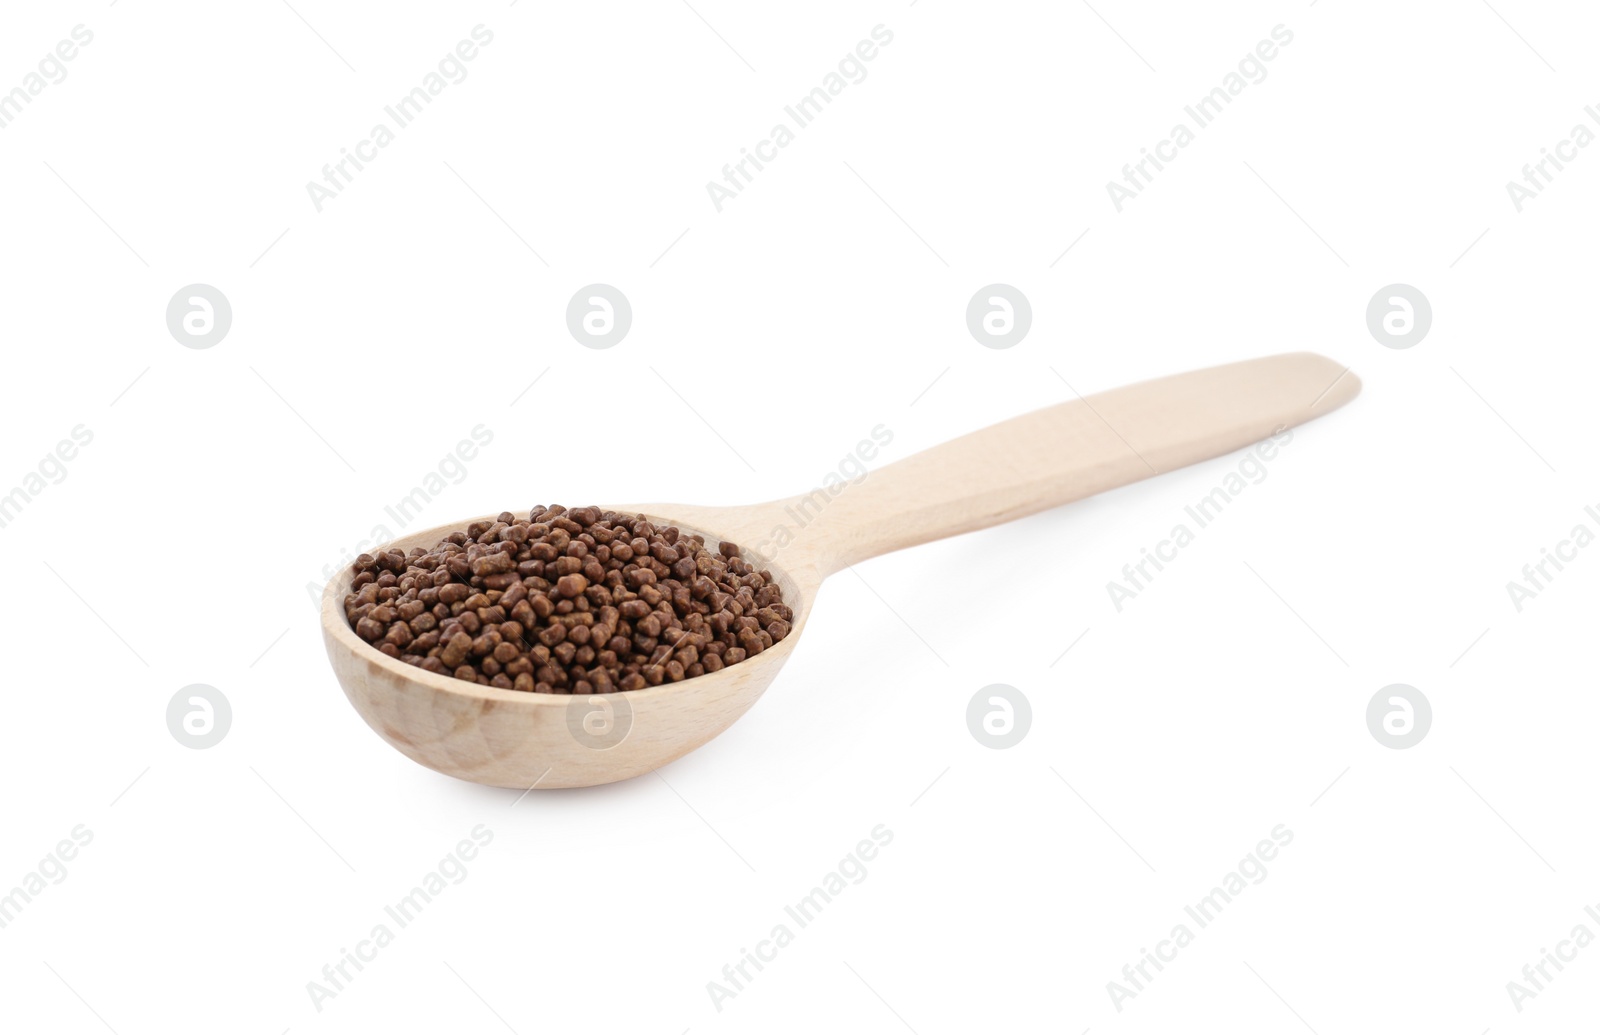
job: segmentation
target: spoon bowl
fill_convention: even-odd
[[[385,655],[355,635],[343,610],[355,576],[348,567],[332,579],[323,594],[321,618],[329,660],[348,699],[371,728],[403,754],[442,773],[479,783],[525,790],[589,786],[632,778],[668,764],[724,732],[760,698],[796,647],[824,578],[852,564],[891,551],[1002,523],[1223,454],[1290,433],[1288,429],[1337,409],[1358,394],[1361,382],[1345,367],[1311,353],[1292,353],[1190,372],[1075,399],[985,428],[846,482],[839,480],[792,498],[744,507],[713,508],[673,504],[608,508],[702,536],[713,551],[723,540],[737,543],[749,564],[772,572],[794,614],[790,633],[773,647],[712,673],[634,691],[592,695],[528,693],[490,687],[426,671]],[[462,520],[397,539],[381,549],[431,548],[449,534],[484,518]]]
[[[760,653],[713,673],[635,691],[597,695],[526,693],[486,686],[427,671],[386,656],[358,637],[345,617],[343,601],[352,590],[354,572],[348,568],[329,582],[322,599],[322,621],[326,650],[340,684],[356,711],[379,736],[413,760],[441,772],[483,784],[521,789],[579,787],[618,781],[649,772],[697,748],[725,730],[756,702],[788,659],[803,630],[822,577],[805,555],[795,558],[799,566],[790,569],[745,547],[744,556],[753,566],[771,571],[794,614],[789,635]],[[647,518],[656,526],[675,525],[684,533],[702,535],[712,553],[723,540],[746,544],[768,516],[766,508],[719,509],[683,506],[601,507]],[[459,521],[397,539],[381,549],[430,548],[452,532],[493,515]]]

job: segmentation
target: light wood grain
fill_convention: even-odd
[[[1338,408],[1360,392],[1357,377],[1323,356],[1297,352],[1148,381],[1062,404],[994,425],[871,472],[856,484],[746,507],[712,508],[673,504],[615,508],[704,535],[713,548],[724,538],[738,543],[776,576],[795,615],[792,633],[773,648],[719,672],[633,692],[587,697],[516,693],[436,675],[385,656],[356,637],[342,610],[354,576],[348,569],[331,580],[323,596],[322,621],[328,655],[343,691],[371,728],[410,759],[453,776],[495,786],[553,788],[598,785],[646,773],[703,745],[737,720],[764,692],[797,645],[823,578],[843,567],[883,553],[992,526],[1238,449]],[[610,747],[589,747],[573,734],[569,721],[596,707],[609,707],[614,723],[628,715],[626,736]],[[398,539],[394,548],[432,547],[447,534],[488,517],[465,519]]]
[[[1242,362],[1139,383],[1036,411],[983,429],[878,469],[824,508],[806,534],[825,575],[879,554],[1006,522],[1242,448],[1344,405],[1360,391],[1359,379],[1338,364],[1312,353],[1297,353]]]

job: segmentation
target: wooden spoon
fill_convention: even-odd
[[[1326,357],[1297,353],[1245,361],[1128,386],[1016,417],[873,471],[857,482],[754,506],[715,508],[671,504],[613,508],[704,536],[709,547],[727,539],[739,544],[752,564],[772,571],[795,615],[790,636],[759,654],[714,673],[636,691],[584,696],[513,692],[437,675],[387,657],[356,636],[343,613],[354,575],[348,568],[330,582],[323,595],[322,620],[328,657],[348,698],[372,729],[408,757],[438,771],[477,783],[525,789],[593,786],[645,774],[699,747],[729,727],[761,696],[795,648],[823,579],[844,567],[887,552],[996,525],[1245,447],[1274,433],[1328,413],[1352,399],[1361,389],[1358,378]],[[491,516],[457,521],[398,539],[389,548],[432,547],[448,534]]]

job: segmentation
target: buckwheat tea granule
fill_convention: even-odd
[[[386,655],[426,670],[490,686],[525,692],[583,694],[637,690],[721,670],[775,645],[789,634],[793,615],[770,571],[757,571],[740,556],[739,546],[724,541],[713,553],[700,535],[686,535],[674,526],[657,527],[640,515],[555,506],[533,508],[525,519],[508,512],[451,534],[431,549],[363,554],[354,562],[354,584],[343,605],[355,633]]]

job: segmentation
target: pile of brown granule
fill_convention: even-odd
[[[357,558],[352,591],[344,600],[347,619],[359,636],[385,654],[434,673],[523,692],[586,694],[636,690],[720,670],[772,646],[789,634],[793,615],[770,571],[755,571],[727,541],[713,554],[699,535],[682,535],[676,526],[656,527],[642,516],[553,506],[534,508],[524,520],[508,512],[452,534],[431,549],[393,550]]]

